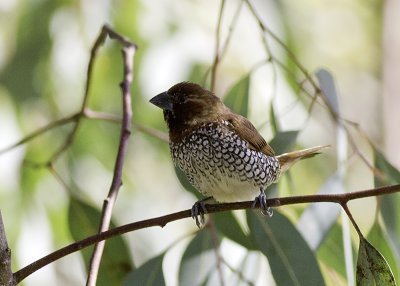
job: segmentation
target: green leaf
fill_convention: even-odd
[[[179,278],[178,276],[180,286],[192,286],[203,285],[207,281],[210,274],[216,267],[216,257],[215,253],[213,249],[212,238],[207,230],[200,230],[196,235],[192,241],[189,244],[182,257],[179,272]]]
[[[297,223],[297,228],[312,250],[316,250],[320,245],[334,224],[336,223],[340,210],[339,206],[331,203],[320,203],[318,204],[310,204],[303,212]],[[332,194],[338,192],[340,193],[343,189],[343,183],[338,173],[334,173],[321,187],[316,194]]]
[[[261,215],[259,211],[247,211],[248,224],[250,229],[250,235],[258,249],[267,257],[272,273],[277,285],[283,285],[287,286],[294,285],[325,285],[325,284],[316,259],[313,253],[305,241],[294,226],[287,218],[276,211],[271,219]]]
[[[271,101],[270,108],[270,116],[269,114],[271,126],[274,135],[278,133],[280,129],[278,121],[276,117],[275,111],[273,105],[273,104]]]
[[[398,207],[400,204],[400,193],[395,193],[397,194],[392,194],[381,197],[380,201],[380,205],[379,209],[382,215],[386,230],[387,236],[398,263],[400,263],[400,208]],[[388,184],[396,184],[400,183],[400,172],[389,163],[382,154],[375,150],[374,156],[375,162],[375,167],[385,174],[386,178],[386,182],[380,180],[376,176],[375,181],[375,187],[379,187]]]
[[[141,286],[161,286],[166,285],[163,273],[162,266],[163,261],[165,253],[163,253],[158,256],[151,259],[138,268],[134,270],[130,273],[128,275],[124,281],[123,285],[126,286],[136,286],[134,285]]]
[[[381,186],[385,184],[399,184],[400,182],[400,171],[396,169],[393,165],[391,165],[381,153],[376,150],[375,149],[374,155],[375,167],[377,168],[386,175],[386,181],[388,182],[383,182],[376,177],[375,180],[375,186]]]
[[[248,105],[249,95],[250,79],[248,75],[238,81],[229,91],[224,98],[224,104],[230,108],[233,111],[247,118],[248,112]]]
[[[125,277],[133,268],[129,252],[129,248],[120,235],[106,241],[98,276],[97,285],[120,285]],[[100,217],[100,211],[84,202],[76,198],[71,198],[69,206],[68,218],[69,220],[69,229],[74,240],[80,240],[98,232]],[[81,253],[87,269],[94,246],[81,250]],[[115,227],[113,223],[111,223],[111,227]]]
[[[326,236],[323,242],[320,246],[317,251],[317,256],[318,260],[326,265],[331,268],[331,270],[336,272],[344,278],[346,275],[344,250],[343,241],[342,227],[337,223],[333,225],[333,226],[329,232]]]
[[[400,264],[396,262],[396,260],[394,256],[394,254],[388,242],[386,233],[381,227],[379,223],[375,223],[369,232],[367,237],[368,241],[378,249],[379,249],[382,255],[384,256],[388,263],[391,267],[396,281],[399,281],[399,274]]]
[[[328,70],[324,69],[319,69],[315,73],[321,89],[329,105],[336,114],[339,114],[339,102],[335,85],[335,83],[334,79],[332,75]]]
[[[357,267],[356,278],[357,286],[367,286],[371,285],[388,286],[395,286],[396,284],[393,274],[390,268],[385,259],[367,240],[362,237],[360,237],[359,253],[357,263]]]
[[[187,178],[185,174],[179,167],[175,166],[174,165],[174,169],[178,179],[182,186],[188,191],[194,195],[199,199],[203,198],[203,197],[199,191],[197,191],[197,189],[193,187]]]
[[[282,154],[289,151],[295,144],[299,131],[283,131],[285,132],[280,132],[276,134],[274,138],[270,141],[269,145],[275,150],[276,154]]]
[[[213,215],[216,226],[219,232],[229,239],[248,249],[255,249],[249,236],[245,234],[232,212],[223,212],[221,213],[217,213]]]

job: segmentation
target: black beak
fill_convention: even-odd
[[[150,99],[150,103],[151,103],[164,110],[168,110],[172,112],[173,110],[173,105],[171,101],[171,99],[168,93],[167,92],[163,92]]]

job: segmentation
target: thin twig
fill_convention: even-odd
[[[213,63],[211,69],[211,79],[210,90],[213,92],[215,88],[216,75],[217,69],[219,63],[220,55],[220,34],[222,18],[223,13],[225,4],[225,0],[221,0],[221,5],[220,7],[218,20],[216,34],[215,54]]]
[[[14,273],[15,279],[18,283],[31,274],[45,266],[63,257],[99,242],[122,234],[150,227],[157,226],[163,227],[169,223],[178,220],[191,217],[191,209],[187,209],[182,211],[146,220],[135,222],[118,227],[109,230],[86,238],[66,246],[38,260]],[[278,207],[286,205],[326,202],[336,203],[344,205],[351,200],[384,195],[400,192],[400,184],[361,191],[347,193],[318,195],[298,196],[278,198],[272,198],[267,200],[267,204],[272,207]],[[236,210],[247,209],[252,209],[253,201],[215,204],[206,204],[207,213],[213,213]]]
[[[362,235],[362,233],[359,227],[355,221],[347,205],[348,204],[341,204],[342,207],[346,213],[352,224],[355,229],[360,237],[360,238],[365,236]]]
[[[131,96],[130,89],[133,78],[133,60],[136,49],[136,45],[116,33],[107,27],[107,34],[112,38],[121,42],[124,46],[122,50],[124,66],[123,71],[123,80],[121,84],[123,109],[122,121],[119,145],[114,170],[113,178],[107,198],[104,200],[99,229],[99,233],[103,232],[109,229],[113,210],[120,186],[122,185],[122,174],[125,157],[128,146],[128,139],[131,133],[131,122],[132,118],[131,101]],[[86,285],[95,286],[105,244],[105,241],[101,241],[95,245],[90,262]]]
[[[0,151],[0,155],[28,142],[54,128],[60,126],[73,122],[79,119],[81,115],[81,113],[79,112],[72,115],[55,121],[50,123],[47,125],[42,127],[13,144],[1,150]]]
[[[132,122],[134,128],[141,132],[156,138],[167,143],[169,142],[169,137],[167,133],[142,125],[138,123]]]

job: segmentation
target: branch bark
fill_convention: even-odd
[[[16,282],[13,275],[11,268],[11,251],[8,246],[4,225],[2,219],[1,210],[0,212],[0,285],[11,286],[16,285]]]
[[[129,232],[145,228],[156,226],[164,227],[168,223],[178,220],[191,217],[191,209],[178,212],[158,217],[131,223],[102,232],[73,243],[62,248],[38,260],[14,273],[15,281],[18,283],[31,274],[45,266],[63,257],[87,247],[100,241],[104,240]],[[346,205],[351,200],[390,194],[400,192],[400,184],[355,192],[336,194],[318,195],[298,196],[278,198],[272,198],[267,200],[267,204],[272,207],[279,207],[287,205],[324,202],[336,203],[342,206]],[[247,209],[252,209],[253,201],[215,204],[206,204],[207,213],[213,213],[236,210]]]

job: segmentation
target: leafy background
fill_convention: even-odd
[[[397,131],[388,129],[384,118],[390,118],[382,103],[382,67],[385,55],[382,49],[383,26],[382,1],[319,1],[254,1],[255,10],[263,23],[283,41],[290,52],[268,33],[263,33],[245,1],[226,1],[221,24],[221,44],[229,36],[230,42],[217,68],[215,91],[229,106],[246,115],[279,152],[322,144],[329,144],[333,147],[325,154],[298,164],[269,193],[275,195],[298,195],[358,190],[400,181],[400,174],[383,156],[388,153],[383,144],[391,141]],[[48,123],[76,112],[81,104],[90,49],[102,26],[106,22],[139,45],[135,58],[135,76],[132,89],[133,123],[166,131],[160,110],[148,103],[149,98],[180,81],[189,80],[210,86],[209,70],[214,59],[220,1],[85,1],[63,0],[21,1],[3,0],[0,6],[0,150]],[[222,271],[226,285],[276,285],[291,285],[277,278],[289,278],[284,272],[291,268],[274,255],[274,240],[284,243],[293,267],[319,285],[353,285],[346,271],[346,264],[354,272],[359,238],[339,213],[338,208],[322,204],[318,206],[292,206],[283,208],[261,226],[258,213],[219,214],[214,217],[210,227],[199,232],[191,219],[172,223],[163,228],[148,229],[129,234],[108,243],[99,285],[125,284],[142,285],[148,277],[154,285],[195,285],[217,285]],[[57,176],[46,168],[36,168],[34,163],[46,162],[54,151],[62,144],[71,125],[62,126],[0,156],[0,205],[16,270],[62,246],[96,231],[96,218],[111,181],[120,126],[109,122],[84,119],[73,144],[54,164]],[[165,142],[135,128],[131,138],[121,189],[114,212],[114,226],[189,208],[196,199],[192,193],[186,191],[177,178]],[[366,238],[382,252],[399,281],[400,250],[399,195],[393,195],[378,199],[372,198],[352,202],[350,207]],[[122,74],[120,50],[116,43],[108,42],[97,58],[89,104],[90,108],[119,115],[121,106],[119,84]],[[24,281],[24,285],[81,285],[85,281],[88,252],[70,255],[37,272]],[[293,54],[311,75],[322,66],[331,72],[336,82],[338,95],[330,87],[331,105],[344,118],[358,124],[355,128],[348,124],[348,139],[336,124],[323,101],[312,104],[315,91],[296,65]],[[359,153],[371,164],[375,164],[387,176],[376,178]],[[350,246],[354,255],[344,254],[344,245]],[[400,167],[394,156],[388,156],[394,166]],[[301,271],[301,265],[309,265],[313,271]],[[339,104],[331,103],[338,96]],[[188,278],[195,276],[197,284]]]

